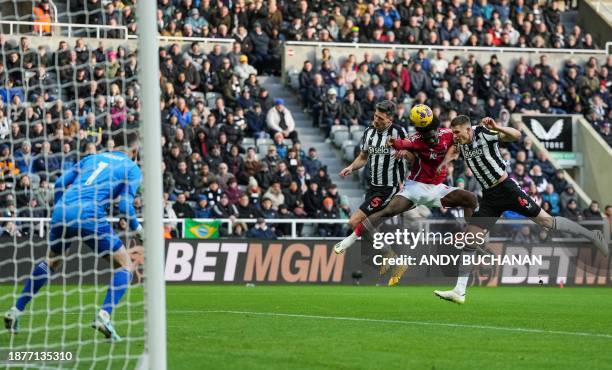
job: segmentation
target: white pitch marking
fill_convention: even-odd
[[[498,326],[480,325],[418,321],[391,320],[385,319],[376,319],[352,317],[325,316],[319,315],[292,314],[286,313],[262,312],[222,310],[171,310],[172,313],[193,313],[204,314],[209,313],[246,315],[270,316],[330,320],[381,323],[393,324],[416,325],[449,327],[471,329],[492,330],[513,332],[560,335],[587,337],[595,337],[608,339],[612,339],[612,334],[581,332],[562,331],[526,328],[502,327]]]

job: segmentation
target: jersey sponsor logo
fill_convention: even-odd
[[[477,148],[472,150],[466,149],[464,149],[464,153],[463,153],[465,158],[468,159],[481,156],[483,155],[483,149],[481,148]]]
[[[391,149],[388,147],[374,147],[370,146],[368,149],[369,154],[380,155],[388,155],[391,153]]]

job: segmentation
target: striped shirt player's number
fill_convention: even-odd
[[[91,185],[104,169],[106,169],[109,165],[108,163],[104,162],[99,162],[96,169],[88,178],[85,183],[85,185]]]

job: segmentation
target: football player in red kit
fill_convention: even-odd
[[[439,128],[439,122],[436,118],[427,127],[417,127],[417,132],[406,139],[389,139],[387,145],[396,150],[396,155],[408,157],[412,162],[411,172],[401,191],[395,195],[385,208],[368,216],[362,223],[355,228],[353,233],[334,246],[334,252],[342,253],[353,244],[361,234],[364,228],[371,234],[375,233],[376,228],[386,219],[402,213],[411,209],[418,205],[424,205],[428,207],[462,207],[466,217],[470,217],[477,206],[477,199],[474,194],[465,190],[443,184],[446,176],[446,168],[441,166],[448,151],[454,144],[452,130],[445,128]],[[401,277],[394,275],[389,282],[390,286],[396,285]]]

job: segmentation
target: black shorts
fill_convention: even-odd
[[[477,210],[470,219],[468,223],[488,230],[493,226],[504,211],[513,211],[523,216],[530,218],[536,217],[540,213],[541,207],[534,202],[532,198],[525,193],[514,180],[508,178],[496,186],[484,190],[482,199]]]
[[[364,201],[359,208],[368,216],[374,213],[383,209],[390,201],[397,191],[399,187],[374,186],[370,186],[366,193],[366,196]]]

